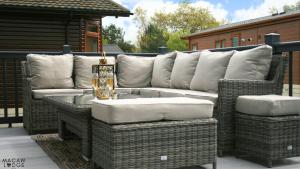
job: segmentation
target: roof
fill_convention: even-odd
[[[282,18],[298,15],[300,14],[300,10],[295,10],[297,11],[287,12],[289,13],[281,12],[283,13],[274,14],[269,16],[261,17],[253,19],[242,21],[234,23],[226,24],[213,28],[208,29],[199,31],[183,37],[183,38],[187,38],[191,37],[196,36],[207,34],[221,31],[229,29],[238,28],[244,26],[248,26],[256,24],[263,22],[277,20],[284,19]]]
[[[132,14],[129,10],[111,0],[0,0],[0,8],[4,8],[6,9],[10,8],[17,9],[31,9],[55,11],[60,11],[79,12],[83,12],[87,14],[90,14],[106,16],[128,16]]]
[[[123,53],[123,51],[118,45],[114,44],[105,44],[107,45],[103,45],[103,51],[109,53]]]

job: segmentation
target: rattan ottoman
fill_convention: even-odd
[[[186,166],[197,166],[212,163],[214,169],[216,169],[216,153],[217,149],[216,140],[216,128],[217,123],[215,119],[209,119],[185,121],[176,121],[154,122],[130,124],[111,125],[98,120],[93,119],[92,124],[93,142],[92,157],[93,167],[101,166],[104,169],[161,169],[176,168]]]
[[[257,97],[253,96],[246,96],[242,98],[238,98],[235,117],[236,135],[235,144],[236,157],[254,157],[266,161],[268,167],[272,167],[272,161],[291,157],[300,156],[300,125],[299,106],[295,105],[300,103],[299,100],[287,97],[275,96],[261,96]]]
[[[216,138],[217,124],[216,120],[212,118],[214,105],[211,101],[182,97],[174,97],[172,98],[144,98],[130,99],[108,100],[94,100],[92,106],[92,158],[93,166],[98,166],[104,169],[165,169],[208,164],[213,164],[213,168],[216,169],[217,136]]]

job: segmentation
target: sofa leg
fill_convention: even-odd
[[[217,161],[214,161],[212,165],[213,167],[213,169],[217,169]]]
[[[267,163],[268,168],[272,168],[272,163],[273,165],[272,160],[268,160]]]
[[[97,166],[95,162],[91,161],[91,169],[97,169]]]
[[[218,150],[217,154],[219,158],[220,157],[223,157],[223,151],[222,150]]]

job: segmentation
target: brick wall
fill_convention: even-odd
[[[221,40],[225,39],[225,47],[232,47],[232,37],[239,35],[241,39],[247,40],[243,42],[240,39],[240,45],[242,46],[260,44],[264,44],[264,35],[270,33],[280,33],[281,42],[294,41],[300,41],[300,16],[299,19],[295,19],[291,20],[274,22],[273,24],[262,24],[246,28],[238,29],[226,32],[214,33],[213,35],[199,36],[190,37],[190,46],[197,43],[198,50],[202,50],[216,47],[215,44],[217,40]],[[295,84],[300,84],[300,55],[299,51],[294,53],[293,72],[293,78]],[[249,42],[248,39],[253,39]],[[287,83],[287,78],[284,82]]]

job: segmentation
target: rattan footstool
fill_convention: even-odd
[[[235,136],[236,134],[235,146],[236,144],[236,157],[253,157],[267,161],[267,166],[272,168],[272,161],[291,157],[300,156],[300,118],[299,114],[300,110],[300,98],[294,98],[278,96],[269,96],[243,96],[238,98],[236,107],[237,111],[235,115],[236,129]]]
[[[167,98],[172,102],[166,103],[166,98],[144,98],[133,100],[116,100],[106,104],[102,102],[97,111],[97,104],[92,106],[92,160],[94,168],[100,167],[104,169],[168,169],[189,166],[197,166],[207,164],[213,164],[213,169],[216,169],[216,153],[217,149],[216,138],[217,121],[212,118],[213,104],[209,101],[203,101],[202,110],[200,105],[193,104],[192,102],[197,99],[181,98]],[[176,109],[185,109],[185,112],[182,111],[180,116],[185,113],[187,117],[193,114],[190,108],[198,108],[198,114],[206,114],[211,117],[203,119],[187,120],[157,121],[153,122],[145,120],[163,116],[161,114],[157,116],[157,112],[164,112],[166,117],[171,118],[176,118],[174,111]],[[129,123],[121,123],[124,121],[132,121]],[[133,119],[139,121],[133,123]],[[141,116],[137,116],[139,111]],[[208,110],[212,113],[207,114]],[[115,122],[123,124],[114,124]],[[150,115],[152,111],[154,115]]]

